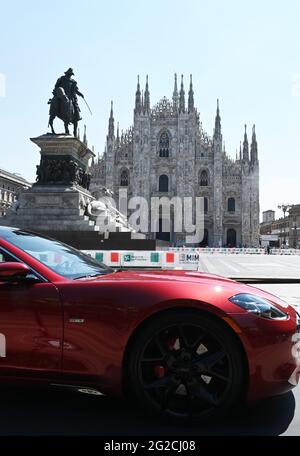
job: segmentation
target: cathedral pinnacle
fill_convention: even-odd
[[[253,125],[252,134],[251,151],[251,163],[255,163],[258,159],[258,149],[256,136],[255,125]]]
[[[113,101],[111,101],[111,108],[109,120],[108,134],[108,138],[111,139],[115,138],[114,137],[114,125],[113,108]]]
[[[219,99],[217,99],[217,108],[215,120],[214,138],[222,137],[221,136],[221,121],[219,105]]]
[[[179,111],[180,113],[184,113],[185,111],[185,94],[183,80],[183,75],[181,75],[181,88],[180,92],[179,107]]]
[[[117,133],[116,140],[118,144],[120,142],[119,127],[119,121],[117,124]]]
[[[247,125],[245,124],[244,142],[243,143],[243,161],[249,161],[249,145],[247,135]]]
[[[178,100],[179,100],[177,84],[177,75],[175,72],[174,77],[174,83],[173,100],[173,104],[174,110],[177,110],[178,108]]]
[[[135,104],[135,113],[140,113],[141,111],[142,106],[141,99],[140,83],[139,79],[139,75],[138,74],[137,91],[136,89]]]
[[[145,112],[149,112],[150,110],[150,96],[148,80],[148,74],[146,77],[146,83],[144,97],[144,108]]]
[[[192,79],[192,75],[190,75],[190,86],[189,90],[188,105],[188,112],[190,113],[194,111],[194,95]]]

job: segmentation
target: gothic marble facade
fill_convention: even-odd
[[[229,157],[225,150],[222,136],[220,110],[218,101],[213,134],[209,136],[203,128],[199,114],[194,104],[194,91],[191,77],[186,104],[183,76],[178,91],[176,74],[172,99],[163,98],[151,108],[148,78],[143,93],[138,80],[135,98],[133,126],[120,135],[118,126],[116,130],[112,105],[111,110],[105,152],[92,167],[92,182],[91,189],[103,186],[113,191],[117,200],[120,188],[127,188],[129,196],[142,196],[150,202],[150,198],[154,196],[204,197],[205,223],[205,236],[201,245],[216,246],[259,246],[259,167],[256,134],[253,125],[251,145],[249,145],[246,127],[243,142],[235,159]],[[168,241],[173,245],[180,245],[184,243],[185,233],[175,233],[172,225],[169,233],[149,233],[148,237],[154,237]]]

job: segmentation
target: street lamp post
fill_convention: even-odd
[[[278,209],[282,210],[284,215],[283,219],[284,235],[283,245],[286,246],[286,212],[294,205],[286,204],[281,204],[283,205],[278,205]]]

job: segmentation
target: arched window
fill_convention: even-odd
[[[120,182],[120,186],[125,187],[127,187],[129,184],[129,173],[127,169],[123,169],[121,173]]]
[[[208,198],[206,197],[204,197],[204,213],[206,214],[208,211]]]
[[[227,232],[227,246],[230,247],[236,247],[237,240],[236,231],[235,229],[228,229]]]
[[[168,192],[169,190],[169,179],[167,175],[161,175],[159,178],[159,192]]]
[[[208,172],[206,170],[202,170],[200,174],[199,183],[201,187],[204,187],[209,185],[209,181]]]
[[[228,200],[227,209],[228,207],[228,212],[235,212],[235,198],[230,197]]]
[[[167,132],[163,132],[160,137],[159,146],[159,156],[161,157],[168,158],[169,156],[169,152],[170,142],[169,137]]]

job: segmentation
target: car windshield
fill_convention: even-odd
[[[16,229],[12,230],[4,229],[0,231],[0,237],[1,237],[33,257],[45,265],[50,269],[63,276],[70,279],[75,279],[112,273],[111,269],[87,255],[69,246],[57,241],[29,232]]]

